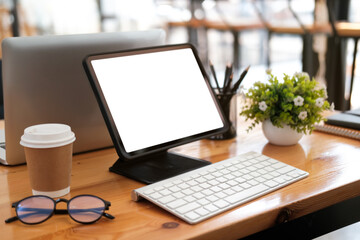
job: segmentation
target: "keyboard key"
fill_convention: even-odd
[[[209,180],[215,179],[215,177],[213,175],[209,174],[205,176],[204,175],[204,179]]]
[[[185,183],[182,183],[177,186],[182,189],[186,189],[190,187],[189,185]]]
[[[214,202],[219,199],[219,198],[214,195],[212,195],[205,198],[211,202]]]
[[[208,180],[203,177],[197,177],[199,178],[195,178],[195,181],[199,183],[202,183],[207,181]]]
[[[255,172],[251,172],[250,175],[254,177],[258,177],[261,175],[259,173]]]
[[[160,187],[155,187],[154,190],[156,191],[160,191],[164,189],[164,187],[162,186],[158,186]]]
[[[219,172],[215,172],[211,173],[214,177],[220,177],[223,175]]]
[[[214,195],[219,198],[220,199],[221,199],[227,196],[228,195],[223,192],[219,192]]]
[[[204,208],[198,208],[200,209],[196,209],[195,212],[201,216],[202,216],[206,215],[210,212]]]
[[[229,186],[227,183],[223,183],[218,186],[223,189],[227,189],[230,188],[230,184]]]
[[[160,198],[158,201],[164,204],[168,203],[175,200],[175,197],[171,196],[165,196],[167,197]]]
[[[292,171],[286,174],[294,178],[298,177],[300,175],[299,172],[295,171]]]
[[[216,193],[216,192],[220,192],[222,189],[221,188],[217,186],[214,186],[210,188],[210,190]]]
[[[281,162],[278,162],[272,165],[272,167],[276,169],[282,168],[286,166],[287,166],[287,165]]]
[[[263,183],[269,187],[274,187],[278,185],[278,183],[276,181],[270,180]]]
[[[191,196],[187,196],[183,198],[184,200],[188,202],[192,202],[196,201],[196,198],[194,196],[190,195]]]
[[[174,192],[173,196],[178,199],[183,198],[185,195],[183,193],[179,192],[175,193]]]
[[[196,173],[197,174],[192,174],[190,177],[194,179],[201,177],[201,175]]]
[[[211,185],[207,183],[203,183],[198,186],[202,187],[200,188],[207,189],[211,187]]]
[[[252,179],[248,181],[249,184],[253,186],[257,185],[258,183],[259,185],[259,182],[253,179]]]
[[[236,182],[241,183],[245,182],[247,180],[245,178],[239,177],[235,179]]]
[[[249,183],[245,182],[238,185],[242,186],[240,187],[247,189],[245,188],[250,188],[251,186]]]
[[[240,187],[242,186],[237,185],[231,188],[231,189],[235,191],[235,192],[239,192],[243,190],[245,188]]]
[[[191,186],[194,186],[198,184],[199,183],[193,180],[189,180],[191,181],[187,181],[187,184]]]
[[[194,186],[190,188],[192,189],[190,190],[194,190],[192,191],[197,192],[202,190],[204,189],[199,186]]]
[[[212,180],[208,182],[208,183],[214,186],[215,186],[221,183],[215,179]]]
[[[279,177],[272,179],[275,181],[281,184],[282,183],[286,182],[286,179],[284,177],[280,176]]]
[[[203,199],[199,199],[197,202],[201,205],[203,206],[209,204],[210,202],[210,201],[204,198]]]
[[[205,195],[199,192],[197,194],[196,192],[193,196],[197,199],[203,199],[201,198],[205,197]]]
[[[234,171],[238,171],[238,168],[234,167],[236,166],[232,166],[228,168],[229,171],[234,172]]]
[[[163,189],[165,190],[161,190],[159,193],[162,195],[166,196],[172,194],[172,192],[167,189]]]
[[[227,195],[231,195],[235,193],[235,191],[229,188],[229,189],[224,190],[223,192]]]
[[[221,183],[225,182],[228,180],[224,177],[222,176],[218,178],[217,177],[217,181],[219,181]]]
[[[181,192],[185,194],[185,195],[189,195],[194,193],[195,192],[190,189],[186,189]]]
[[[214,205],[218,207],[219,208],[223,208],[229,205],[229,203],[221,199],[219,200],[215,202],[214,201]]]
[[[213,204],[209,204],[203,207],[205,208],[205,209],[211,212],[217,211],[219,208]]]
[[[261,155],[263,156],[258,156],[257,159],[261,161],[263,161],[269,159],[267,156]]]
[[[236,176],[232,174],[228,174],[223,176],[228,180],[231,180],[235,178],[236,178]]]
[[[253,178],[254,177],[249,174],[248,174],[241,176],[247,180],[249,180]]]
[[[181,189],[177,186],[176,185],[174,186],[169,188],[170,191],[175,192],[179,192]]]
[[[283,174],[294,170],[294,168],[289,166],[284,166],[286,167],[283,167],[277,170],[278,173]]]
[[[155,192],[154,191],[153,189],[148,189],[150,190],[146,190],[144,193],[147,195],[149,195]]]
[[[261,184],[256,186],[255,186],[238,193],[235,193],[234,195],[226,197],[224,200],[232,204],[243,200],[248,198],[254,195],[264,191],[268,189],[268,187],[263,184]]]
[[[203,194],[207,196],[212,195],[215,193],[209,189],[206,189],[202,191]]]
[[[281,175],[278,171],[275,171],[268,173],[272,176],[274,177],[272,178],[277,177]]]
[[[266,181],[266,179],[260,176],[260,177],[255,178],[255,180],[261,183],[265,181]]]
[[[168,189],[169,188],[173,186],[173,183],[167,183],[163,185],[165,186],[164,187]]]
[[[176,200],[167,204],[168,207],[173,208],[174,208],[174,209],[179,207],[185,204],[187,204],[187,202],[182,199],[177,199],[179,200]]]
[[[192,220],[194,220],[200,217],[201,216],[194,212],[190,212],[185,215],[185,216]]]
[[[200,207],[201,205],[196,202],[191,202],[193,203],[189,203],[176,209],[176,211],[180,213],[181,214],[183,214],[195,209]]]
[[[153,192],[155,193],[149,195],[150,197],[156,200],[157,199],[161,198],[163,196],[157,192]]]
[[[238,182],[234,180],[231,180],[226,183],[230,185],[230,186],[234,186],[238,184]]]

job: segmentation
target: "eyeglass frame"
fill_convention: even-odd
[[[20,200],[16,202],[12,203],[12,208],[16,208],[15,209],[16,216],[9,218],[5,220],[5,223],[10,223],[15,221],[18,220],[25,224],[30,225],[34,225],[42,223],[46,221],[54,215],[58,214],[60,215],[64,214],[68,214],[73,221],[83,224],[91,224],[96,222],[103,216],[110,219],[114,219],[116,217],[104,211],[108,210],[111,205],[111,203],[97,196],[89,194],[81,194],[83,195],[78,195],[68,200],[63,198],[60,198],[55,200],[52,198],[48,196],[44,195],[35,195],[29,196]],[[33,223],[24,222],[18,215],[17,206],[18,208],[19,203],[27,199],[31,198],[35,198],[37,197],[44,197],[53,201],[54,203],[54,207],[52,210],[52,212],[48,217],[41,221]],[[70,202],[74,199],[78,198],[79,197],[92,197],[96,198],[100,200],[105,203],[104,204],[105,206],[103,212],[98,218],[93,221],[89,222],[82,222],[77,220],[73,218],[69,212],[69,202]],[[61,203],[59,202],[64,202],[68,205],[66,209],[56,209],[57,203]]]

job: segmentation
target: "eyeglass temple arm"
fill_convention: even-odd
[[[116,217],[112,215],[111,214],[107,213],[105,213],[104,211],[103,216],[104,216],[110,219],[114,219]],[[105,204],[105,210],[109,210],[110,205],[111,207],[111,202],[104,200]]]
[[[9,223],[13,222],[17,220],[18,220],[20,219],[16,216],[15,216],[13,217],[12,217],[8,219],[5,220],[5,223]]]
[[[9,223],[13,222],[17,220],[18,220],[20,219],[16,216],[9,218],[5,220],[5,223]],[[12,204],[12,208],[16,208],[16,207],[18,203],[19,202],[15,202],[13,203]]]
[[[111,219],[115,219],[115,216],[111,215],[112,214],[106,213],[104,211],[103,216],[108,218]]]

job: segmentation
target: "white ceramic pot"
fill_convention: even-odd
[[[274,126],[270,120],[269,118],[262,123],[262,129],[265,136],[271,144],[286,146],[297,144],[300,139],[302,138],[303,134],[304,133],[299,133],[295,130],[291,128],[287,125],[283,125],[283,128],[281,128]]]

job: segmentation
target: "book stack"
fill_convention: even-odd
[[[356,109],[356,110],[345,111],[345,112],[335,114],[328,117],[326,123],[320,124],[315,126],[315,130],[326,132],[332,134],[356,139],[360,140],[360,109]]]

